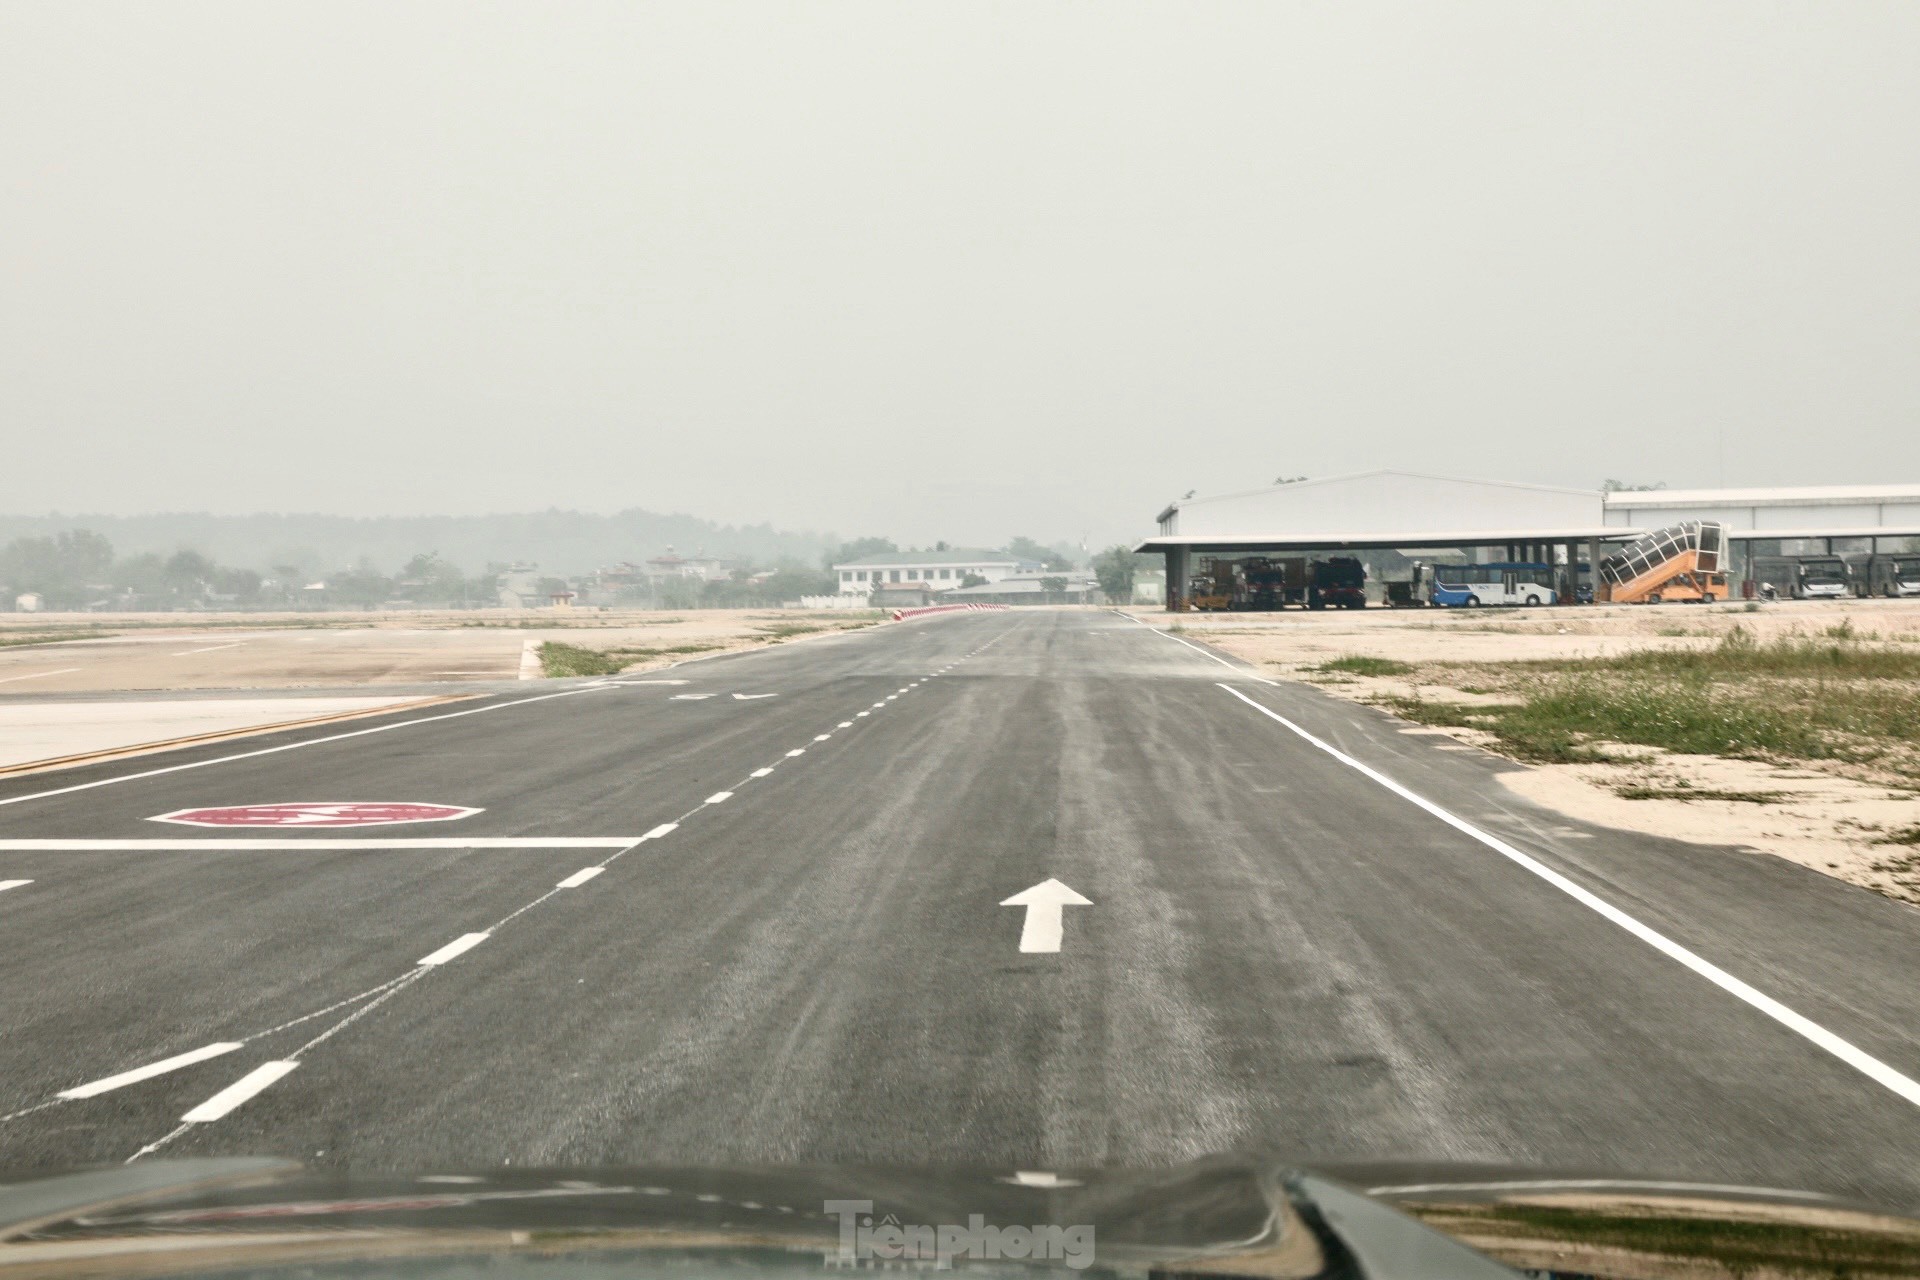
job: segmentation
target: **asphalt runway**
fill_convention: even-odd
[[[275,1154],[364,1169],[822,1161],[1050,1168],[1168,1162],[1231,1149],[1326,1161],[1413,1159],[1535,1164],[1854,1194],[1911,1210],[1920,1197],[1920,914],[1781,860],[1581,826],[1513,798],[1496,780],[1510,766],[1112,614],[1036,610],[932,618],[703,661],[633,679],[545,682],[479,700],[0,782],[0,886],[0,943],[0,1170],[12,1173],[170,1155]],[[309,806],[296,826],[202,827],[154,820],[189,809],[289,803]],[[327,804],[417,802],[479,811],[449,820],[340,828]]]

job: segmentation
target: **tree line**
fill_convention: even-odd
[[[500,565],[471,578],[433,553],[417,554],[392,575],[383,574],[368,561],[326,576],[324,589],[308,591],[308,579],[298,565],[276,565],[267,574],[251,568],[222,565],[197,550],[117,556],[108,538],[90,530],[74,529],[50,535],[18,537],[0,549],[0,608],[25,595],[38,595],[45,610],[159,610],[315,604],[373,607],[400,597],[424,604],[449,605],[491,603],[497,598]]]

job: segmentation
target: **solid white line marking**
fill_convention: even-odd
[[[720,791],[709,796],[704,802],[706,805],[713,805],[723,803],[732,797],[734,793],[730,791]]]
[[[444,964],[484,942],[490,935],[486,932],[476,932],[463,935],[417,961],[418,966],[435,966]]]
[[[1344,753],[1231,686],[1221,683],[1221,688],[1342,763],[1527,870],[1611,922],[1915,1105],[1920,1105],[1920,1083],[1722,969],[1517,848],[1476,827],[1382,773]]]
[[[48,677],[80,671],[80,667],[45,671],[9,677],[0,678],[0,683],[4,683]]]
[[[275,1061],[264,1064],[184,1114],[181,1120],[186,1123],[207,1123],[220,1119],[297,1068],[298,1061]]]
[[[6,880],[0,880],[0,892],[22,887],[34,882],[30,879],[10,879]]]
[[[679,824],[675,822],[669,822],[658,825],[651,829],[639,839],[644,840],[652,840],[661,838],[677,829]]]
[[[706,700],[711,698],[716,695],[702,693],[683,694],[671,695],[670,700]]]
[[[240,1042],[222,1042],[212,1044],[124,1072],[61,1091],[56,1096],[65,1099],[81,1099],[88,1098],[152,1078],[229,1053],[242,1047]]]
[[[557,883],[556,888],[575,888],[583,885],[600,874],[606,869],[602,866],[590,866],[579,871]]]
[[[797,757],[805,754],[806,748],[804,748],[790,750],[785,754],[789,757]]]
[[[1122,614],[1118,616],[1125,617],[1153,633],[1174,641],[1240,674],[1271,686],[1278,687],[1278,683],[1234,663],[1200,646],[1191,643],[1129,615]]]
[[[169,656],[188,656],[208,652],[218,651],[240,646],[243,642],[234,642],[185,651],[178,651]]]
[[[530,849],[624,848],[636,842],[632,836],[604,837],[458,838],[290,838],[104,839],[64,838],[0,840],[0,851],[224,851]]]
[[[752,771],[749,776],[752,778],[762,778],[770,775],[773,771],[771,767],[763,767]]]

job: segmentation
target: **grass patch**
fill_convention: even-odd
[[[1343,655],[1317,666],[1314,670],[1327,673],[1342,673],[1365,676],[1384,677],[1411,674],[1416,669],[1412,664],[1391,659],[1361,655]]]
[[[1920,652],[1868,644],[1858,634],[1786,637],[1763,644],[1737,625],[1714,647],[1655,649],[1603,658],[1543,660],[1508,664],[1442,664],[1439,684],[1493,695],[1499,702],[1480,706],[1412,698],[1384,699],[1380,704],[1417,723],[1484,729],[1512,756],[1534,762],[1582,762],[1608,758],[1594,752],[1600,743],[1630,744],[1680,753],[1774,760],[1834,761],[1889,780],[1920,772]]]
[[[1705,649],[1651,649],[1600,659],[1552,660],[1523,664],[1538,669],[1588,669],[1664,675],[1814,677],[1920,680],[1920,654],[1861,644],[1849,623],[1827,629],[1824,639],[1788,635],[1763,644],[1738,623],[1715,646]]]
[[[617,674],[629,667],[658,657],[694,654],[722,649],[726,646],[715,644],[691,644],[656,648],[630,647],[595,649],[549,640],[540,646],[538,652],[544,675],[550,678]]]
[[[1632,800],[1668,799],[1686,801],[1708,800],[1766,804],[1776,803],[1791,797],[1790,793],[1778,791],[1742,791],[1692,787],[1683,782],[1672,786],[1636,784],[1618,786],[1612,789],[1621,797]]]
[[[113,635],[113,631],[75,630],[0,636],[0,648],[25,647],[60,644],[81,640],[103,638]]]

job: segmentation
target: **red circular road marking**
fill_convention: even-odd
[[[269,804],[184,809],[152,817],[153,821],[205,827],[333,828],[456,820],[482,811],[477,808],[421,803],[365,802],[284,802]]]

